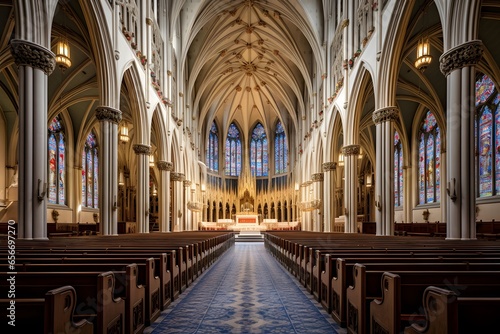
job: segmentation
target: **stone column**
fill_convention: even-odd
[[[372,117],[376,127],[376,155],[375,192],[374,201],[375,205],[376,235],[394,235],[394,123],[399,117],[399,112],[397,107],[392,106],[390,107],[382,108],[374,111]]]
[[[13,39],[11,43],[11,52],[18,67],[19,89],[19,119],[18,186],[18,237],[25,239],[47,239],[47,200],[47,115],[48,77],[55,68],[55,56],[51,51],[40,45],[23,40]]]
[[[188,202],[191,198],[191,189],[190,187],[192,183],[192,181],[188,180],[184,180],[183,183],[184,190],[183,193],[183,208],[187,208],[187,204]],[[184,219],[183,230],[189,231],[193,229],[191,225],[193,217],[193,211],[185,209],[183,210],[186,214]],[[188,211],[190,211],[189,214],[188,213],[187,215]]]
[[[346,214],[345,233],[357,233],[357,186],[358,182],[357,171],[357,162],[360,149],[360,145],[350,145],[342,147],[342,151],[344,155],[345,167],[345,189],[344,193],[346,209]]]
[[[336,191],[335,186],[335,180],[336,162],[327,162],[323,163],[322,167],[324,174],[324,190],[323,195],[324,201],[323,208],[325,224],[325,232],[333,232],[333,225],[336,215],[335,195]]]
[[[179,225],[179,221],[183,222],[184,211],[182,203],[183,191],[183,182],[185,178],[184,173],[172,172],[170,174],[170,181],[175,183],[171,186],[173,186],[173,190],[174,198],[172,198],[172,215],[173,231],[182,231],[182,225]]]
[[[324,214],[326,207],[323,196],[324,190],[324,177],[323,173],[316,173],[312,175],[312,180],[315,184],[314,194],[315,193],[314,198],[320,201],[319,209],[315,210],[313,216],[315,217],[314,222],[315,220],[315,226],[313,226],[314,231],[321,232],[325,231],[324,224]]]
[[[133,149],[137,156],[137,177],[136,200],[136,212],[137,232],[142,233],[149,233],[149,158],[151,151],[150,145],[138,144],[133,145]]]
[[[447,78],[447,113],[446,136],[448,161],[446,171],[447,178],[441,185],[447,189],[446,206],[447,239],[476,239],[475,215],[476,187],[474,131],[475,95],[475,70],[474,65],[478,63],[482,56],[483,50],[482,42],[478,40],[473,40],[447,50],[440,58],[440,70]]]
[[[170,173],[173,169],[173,163],[165,161],[159,161],[155,164],[160,171],[159,208],[159,228],[160,232],[171,232],[170,227],[170,223],[169,219],[170,213],[170,205],[169,207],[170,199]]]
[[[100,134],[99,157],[99,173],[98,175],[99,197],[100,231],[102,235],[118,235],[118,228],[117,230],[118,187],[118,125],[122,118],[121,111],[105,106],[100,106],[96,108],[96,117],[99,121]]]

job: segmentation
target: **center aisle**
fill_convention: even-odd
[[[345,329],[340,328],[312,297],[266,250],[263,243],[249,242],[238,242],[184,292],[180,296],[144,333],[183,333],[266,333],[345,333]]]

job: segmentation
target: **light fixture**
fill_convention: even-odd
[[[340,154],[339,152],[338,162],[338,166],[344,166],[344,156],[342,152]]]
[[[119,174],[119,178],[118,185],[120,186],[124,186],[125,184],[124,178],[124,174],[123,171],[120,170]]]
[[[417,58],[415,62],[415,67],[422,72],[428,67],[432,60],[432,56],[430,54],[430,46],[429,39],[427,38],[420,38],[417,45]]]
[[[154,155],[152,154],[150,154],[149,161],[149,166],[153,168],[155,166],[155,162]]]
[[[120,132],[119,136],[120,142],[124,144],[128,143],[129,139],[129,133],[128,124],[125,122],[124,121],[120,127]]]
[[[61,37],[57,43],[56,46],[55,55],[55,59],[56,63],[61,70],[63,71],[67,69],[72,65],[70,57],[70,48],[69,43],[66,38]]]
[[[372,185],[372,174],[367,174],[366,179],[366,187],[371,187]]]
[[[363,157],[363,150],[360,146],[359,154],[358,155],[358,159],[362,159]]]

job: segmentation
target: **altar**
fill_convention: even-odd
[[[237,214],[235,215],[236,219],[236,224],[251,224],[258,225],[259,221],[258,216],[258,214],[250,214],[244,213],[242,214]]]

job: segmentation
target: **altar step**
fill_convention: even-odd
[[[239,233],[235,235],[235,241],[238,242],[263,242],[264,240],[264,236],[258,231],[240,231]]]

